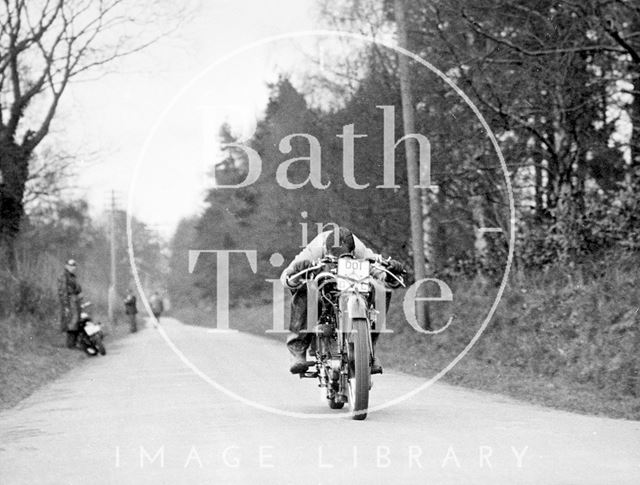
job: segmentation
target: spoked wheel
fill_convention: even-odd
[[[364,420],[367,415],[371,375],[370,368],[369,331],[368,324],[366,319],[354,319],[352,323],[353,335],[352,333],[350,348],[351,351],[350,360],[351,373],[348,386],[349,388],[349,400],[354,420]]]
[[[98,336],[94,339],[93,343],[95,348],[100,354],[104,356],[106,354],[106,350],[102,342],[102,338]]]
[[[338,394],[340,388],[338,380],[339,380],[339,371],[330,371],[328,386],[331,386],[331,391],[327,396],[327,400],[328,404],[331,409],[343,409],[345,402],[344,396]]]
[[[96,344],[96,347],[100,355],[106,355],[106,350],[102,342],[101,341]]]

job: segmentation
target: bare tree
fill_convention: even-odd
[[[70,82],[81,74],[107,64],[125,55],[141,50],[162,35],[156,28],[154,33],[144,29],[154,20],[142,11],[143,3],[147,9],[155,2],[132,2],[126,0],[0,0],[0,249],[4,264],[13,269],[15,262],[13,247],[24,213],[25,189],[30,178],[29,162],[36,148],[48,134],[61,99]]]
[[[62,192],[66,189],[70,189],[69,181],[74,171],[75,156],[60,150],[55,150],[48,146],[41,152],[31,157],[29,167],[29,173],[23,197],[23,204],[26,208],[26,212],[29,213],[29,208],[41,203],[48,204],[53,201],[60,198]]]

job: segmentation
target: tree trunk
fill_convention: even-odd
[[[630,150],[631,158],[631,166],[628,174],[637,182],[640,178],[640,64],[634,64],[631,68],[635,75],[635,80],[633,84],[633,100],[630,111],[631,125]]]
[[[535,206],[534,210],[536,217],[539,221],[543,219],[545,211],[543,200],[543,190],[544,192],[543,183],[542,168],[543,158],[540,148],[536,147],[533,152],[534,174],[535,196],[534,202]]]
[[[405,142],[407,169],[407,180],[410,208],[413,257],[414,263],[414,276],[417,281],[426,278],[424,230],[424,224],[429,228],[429,221],[423,219],[423,211],[420,189],[416,188],[419,182],[418,172],[417,141],[409,137]],[[406,55],[399,54],[399,67],[404,133],[409,134],[415,133],[414,106],[412,93],[408,59]],[[402,0],[395,0],[394,10],[398,32],[398,44],[409,51],[404,8]],[[416,301],[416,317],[420,325],[426,329],[430,329],[429,311],[425,301]],[[418,297],[423,295],[422,291],[418,291]]]
[[[28,165],[30,153],[12,141],[5,141],[0,143],[0,265],[12,271],[16,269],[15,243],[24,214],[23,200],[28,174]]]

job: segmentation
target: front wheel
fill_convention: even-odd
[[[94,346],[98,352],[102,355],[106,355],[106,350],[103,343],[102,344],[102,339],[98,336],[94,341]]]
[[[96,345],[98,351],[102,356],[106,355],[106,350],[103,344],[101,342]]]
[[[364,420],[367,415],[369,396],[371,372],[370,366],[369,331],[368,323],[366,319],[354,319],[352,323],[351,350],[350,362],[351,366],[351,370],[349,382],[349,396],[350,404],[353,414],[353,419],[358,420]]]

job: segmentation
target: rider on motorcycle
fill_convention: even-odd
[[[290,329],[290,334],[287,339],[287,346],[291,355],[292,361],[290,368],[290,373],[297,374],[305,372],[308,367],[306,356],[306,352],[312,340],[312,334],[303,331],[307,329],[307,291],[303,276],[299,277],[293,277],[298,273],[312,266],[312,262],[320,259],[328,255],[339,257],[348,254],[357,259],[369,259],[382,260],[381,256],[370,249],[348,229],[340,227],[330,231],[322,232],[309,243],[293,260],[283,272],[280,279],[283,285],[292,291]],[[399,275],[404,271],[403,265],[398,261],[392,260],[388,264],[388,269],[393,273]],[[382,372],[382,367],[374,360],[372,367],[373,374]],[[371,334],[374,347],[379,334],[375,332]],[[387,293],[387,311],[389,305],[390,293]]]

